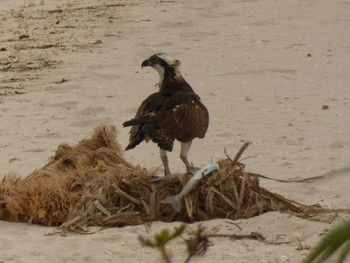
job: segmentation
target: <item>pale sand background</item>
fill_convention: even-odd
[[[253,142],[242,157],[255,156],[245,161],[248,170],[277,178],[303,178],[350,166],[350,90],[350,1],[307,0],[299,1],[268,0],[186,1],[109,1],[105,0],[71,1],[36,1],[2,0],[0,4],[0,48],[7,49],[0,52],[0,158],[1,176],[13,171],[24,176],[45,164],[60,143],[75,143],[91,134],[94,127],[103,122],[115,123],[119,131],[118,139],[125,147],[128,139],[128,129],[121,128],[121,123],[132,116],[142,100],[153,91],[158,75],[150,69],[140,70],[141,61],[153,53],[163,51],[181,60],[183,74],[208,107],[211,115],[210,127],[205,139],[195,141],[189,156],[196,167],[224,157],[224,147],[233,156],[245,140]],[[0,262],[160,262],[158,252],[141,246],[137,240],[139,234],[147,234],[144,226],[107,229],[92,235],[45,236],[56,229],[34,225],[0,222]],[[255,231],[264,234],[271,243],[287,241],[278,245],[246,240],[213,239],[207,255],[193,262],[300,262],[310,251],[298,249],[297,237],[303,246],[312,248],[331,225],[318,222],[312,222],[284,214],[268,213],[248,220],[236,220],[242,231],[226,220],[213,220],[204,224],[210,232],[243,234]],[[312,183],[286,184],[264,181],[260,182],[269,189],[306,204],[318,203],[327,208],[350,208],[349,169],[343,169],[324,179]],[[160,165],[158,151],[153,144],[144,144],[125,154],[129,160],[149,168]],[[170,244],[176,262],[184,262],[184,246],[180,240]],[[182,172],[184,168],[178,157],[179,152],[177,144],[171,156],[171,167],[174,172]],[[155,221],[149,235],[165,227],[171,228],[179,223],[166,224]],[[102,6],[121,3],[126,6]],[[26,33],[30,38],[18,39]],[[323,105],[329,106],[329,110],[322,110]]]

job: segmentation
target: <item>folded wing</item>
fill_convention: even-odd
[[[174,139],[183,142],[188,142],[197,137],[202,138],[204,137],[209,125],[209,115],[206,108],[201,102],[199,97],[194,92],[180,92],[180,93],[167,97],[158,93],[151,94],[140,106],[134,118],[123,123],[123,127],[131,126],[129,144],[125,150],[133,148],[145,139],[150,138],[154,142],[162,149],[170,151],[172,150]]]
[[[180,93],[175,95],[168,100],[157,115],[158,115],[158,122],[160,127],[168,134],[173,137],[182,142],[187,142],[197,137],[202,138],[204,137],[209,125],[209,115],[207,110],[205,106],[201,103],[199,98],[196,94],[192,93]]]

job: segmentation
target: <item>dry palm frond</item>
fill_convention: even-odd
[[[241,150],[233,162],[230,158],[218,161],[219,170],[209,177],[201,181],[196,189],[189,193],[184,199],[185,205],[178,214],[170,205],[161,203],[167,196],[178,194],[188,180],[188,175],[172,178],[168,180],[153,182],[156,171],[148,171],[138,166],[134,166],[124,159],[122,150],[115,138],[116,131],[114,126],[102,125],[95,129],[93,136],[89,139],[83,140],[74,147],[63,144],[58,147],[55,154],[45,166],[24,178],[13,175],[6,176],[0,184],[0,220],[28,222],[52,226],[61,226],[66,229],[74,231],[85,231],[87,226],[93,225],[104,226],[119,226],[140,224],[157,220],[168,222],[173,221],[195,222],[217,218],[227,218],[231,219],[248,218],[270,211],[280,211],[310,218],[326,210],[316,206],[307,206],[285,198],[260,187],[258,174],[248,173],[244,171],[244,165],[238,162],[238,157],[245,149]]]

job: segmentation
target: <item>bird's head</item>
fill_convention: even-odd
[[[165,76],[165,75],[170,76],[180,76],[179,68],[180,64],[180,61],[169,56],[164,53],[157,53],[142,62],[141,67],[145,67],[149,66],[153,68],[159,73],[160,79],[160,83],[162,82]]]

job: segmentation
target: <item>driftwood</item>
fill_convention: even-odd
[[[0,184],[0,220],[35,223],[51,226],[59,226],[63,229],[74,231],[85,231],[87,226],[95,225],[108,227],[113,226],[135,225],[160,220],[166,222],[176,221],[191,222],[220,218],[236,219],[253,217],[269,211],[280,211],[312,219],[316,215],[327,211],[317,206],[307,206],[285,198],[279,194],[273,193],[259,186],[259,175],[245,172],[243,164],[238,161],[240,155],[249,144],[244,145],[232,162],[230,158],[217,161],[220,169],[209,177],[201,181],[198,187],[187,195],[184,199],[185,207],[178,213],[169,205],[160,202],[168,196],[178,194],[182,189],[190,176],[185,175],[167,180],[153,181],[156,171],[148,171],[138,166],[134,166],[124,159],[122,150],[116,140],[116,131],[114,126],[102,125],[95,129],[93,136],[89,139],[82,140],[79,144],[73,147],[64,144],[59,146],[55,154],[50,160],[48,164],[24,178],[13,175],[6,175]]]

